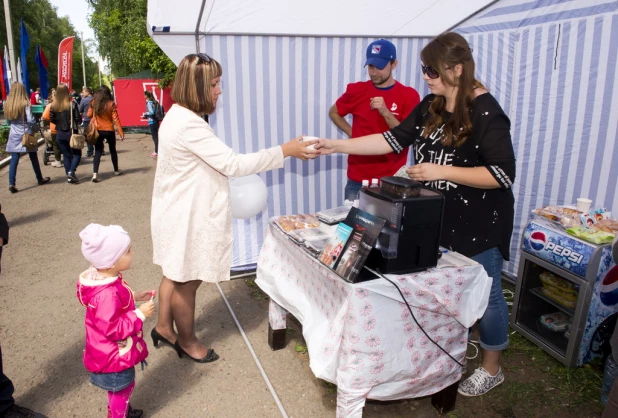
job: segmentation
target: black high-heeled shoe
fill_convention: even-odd
[[[180,346],[176,340],[174,346],[180,359],[184,354],[192,360],[199,363],[206,363],[213,362],[219,359],[219,355],[212,349],[208,349],[206,356],[200,359],[194,358],[185,352]]]
[[[159,342],[165,343],[166,344],[174,348],[174,344],[172,343],[160,334],[158,332],[154,327],[151,332],[151,336],[153,343],[153,344],[157,349],[159,346]]]

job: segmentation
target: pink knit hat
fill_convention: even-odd
[[[121,226],[115,225],[104,226],[92,223],[81,231],[79,235],[82,241],[81,249],[84,257],[97,269],[104,269],[111,268],[120,257],[126,252],[130,245],[131,241],[129,235]]]

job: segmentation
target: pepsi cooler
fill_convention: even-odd
[[[573,367],[582,365],[602,355],[611,335],[618,311],[618,268],[613,260],[610,245],[596,245],[571,236],[548,220],[534,219],[527,225],[523,235],[520,260],[511,320],[511,326],[565,365]]]

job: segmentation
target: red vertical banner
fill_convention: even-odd
[[[58,61],[58,84],[63,83],[67,85],[70,91],[72,87],[72,67],[73,49],[74,37],[67,37],[61,41],[59,46]]]

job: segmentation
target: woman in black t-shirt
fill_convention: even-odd
[[[488,308],[479,322],[480,342],[483,354],[482,366],[460,385],[459,393],[466,396],[480,396],[503,382],[504,378],[499,363],[501,353],[508,345],[508,310],[501,290],[501,272],[503,259],[509,260],[509,247],[513,227],[514,199],[511,187],[515,177],[515,161],[510,134],[510,121],[494,98],[474,76],[475,66],[470,47],[463,36],[450,32],[436,37],[421,51],[423,76],[431,92],[399,126],[384,133],[346,140],[321,140],[316,147],[323,154],[336,152],[360,155],[378,155],[392,152],[399,153],[408,146],[413,147],[415,165],[406,171],[411,179],[421,181],[443,193],[446,199],[441,245],[463,254],[479,262],[493,279]]]

